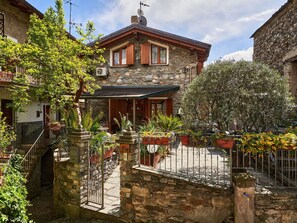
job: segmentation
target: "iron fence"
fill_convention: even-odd
[[[141,167],[152,168],[159,172],[173,175],[182,179],[185,179],[193,182],[204,183],[208,185],[220,186],[227,187],[231,185],[232,161],[230,150],[222,149],[212,146],[209,140],[201,145],[199,141],[192,137],[185,143],[181,135],[173,135],[165,139],[157,135],[148,137],[141,134],[139,134],[139,155],[138,163]]]
[[[264,188],[297,188],[297,150],[284,150],[270,151],[254,153],[245,153],[234,147],[232,154],[233,164],[233,169],[241,171],[248,172],[253,175],[256,179],[257,186],[259,189]]]
[[[160,134],[148,137],[140,133],[139,136],[139,148],[138,163],[140,167],[151,168],[159,172],[173,175],[177,177],[199,183],[203,183],[208,185],[227,186],[232,186],[232,172],[245,172],[249,173],[256,178],[256,185],[257,189],[272,188],[297,188],[297,150],[288,150],[268,151],[260,153],[249,153],[243,152],[234,145],[232,149],[223,149],[215,146],[210,137],[206,137],[207,141],[201,143],[198,138],[190,137],[186,142],[181,135],[173,135],[166,140],[161,139]]]

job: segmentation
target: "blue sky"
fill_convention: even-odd
[[[208,59],[208,63],[221,58],[225,58],[244,59],[251,60],[253,41],[250,37],[254,32],[258,28],[276,11],[288,1],[284,0],[207,0],[143,0],[143,2],[151,6],[149,7],[143,7],[145,17],[147,18],[148,26],[165,31],[190,38],[208,43],[212,45],[211,53]],[[85,24],[89,20],[95,22],[96,32],[106,35],[126,26],[130,24],[130,19],[131,15],[136,15],[140,0],[72,0],[72,3],[78,6],[72,6],[72,22]],[[43,13],[50,6],[54,6],[54,0],[26,0]],[[69,21],[69,4],[64,4],[66,20]],[[73,30],[72,34],[76,35]]]

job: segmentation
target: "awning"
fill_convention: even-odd
[[[83,94],[81,98],[84,99],[142,99],[150,97],[155,97],[162,96],[169,93],[173,93],[179,90],[180,86],[176,85],[172,85],[168,86],[169,85],[165,86],[101,86],[101,89],[99,89],[95,90],[94,94],[87,93]]]

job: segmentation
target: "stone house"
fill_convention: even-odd
[[[46,114],[49,114],[49,107],[48,105],[37,100],[32,100],[30,104],[24,107],[25,112],[15,112],[12,108],[8,106],[12,101],[11,93],[8,89],[13,85],[13,78],[14,74],[5,70],[5,67],[0,68],[0,108],[6,118],[6,122],[10,125],[14,127],[17,133],[17,144],[32,144],[37,138],[47,121]],[[30,15],[34,13],[42,18],[43,14],[27,2],[18,0],[0,0],[0,35],[5,36],[18,43],[24,43],[26,40],[26,34],[29,24]]]
[[[146,26],[146,22],[143,22],[143,16],[131,16],[131,25],[114,32],[100,39],[99,46],[105,49],[104,57],[107,63],[98,65],[94,74],[101,89],[96,90],[94,95],[85,95],[87,107],[92,107],[94,112],[103,111],[106,115],[106,119],[109,128],[113,133],[117,128],[113,120],[115,118],[119,118],[119,113],[126,115],[132,121],[134,128],[153,116],[159,112],[169,115],[177,115],[183,93],[194,78],[201,72],[204,63],[207,59],[212,45],[152,28]],[[98,41],[93,41],[90,45],[95,45]]]
[[[253,33],[252,37],[254,40],[254,53],[253,57],[254,61],[263,63],[268,65],[278,70],[282,74],[283,74],[289,77],[291,91],[296,98],[297,96],[297,21],[297,0],[288,0],[278,11],[274,13],[268,21],[267,21],[259,28]]]

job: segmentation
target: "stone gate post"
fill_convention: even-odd
[[[254,223],[254,215],[255,209],[254,205],[255,193],[255,178],[250,175],[251,174],[245,173],[240,173],[233,175],[234,193],[234,217],[235,223]]]
[[[90,137],[90,133],[82,130],[76,130],[68,135],[69,143],[69,150],[70,156],[67,160],[55,161],[54,168],[54,186],[53,190],[54,194],[54,206],[55,212],[57,216],[66,216],[72,218],[79,218],[81,202],[85,196],[87,184],[88,155],[88,150]]]
[[[133,172],[133,167],[136,163],[137,158],[138,154],[138,147],[137,140],[138,136],[136,132],[131,130],[131,129],[121,135],[118,141],[120,144],[120,200],[121,220],[127,222],[131,222],[131,219],[135,218],[134,208],[133,206],[131,193],[132,185],[130,184]]]

